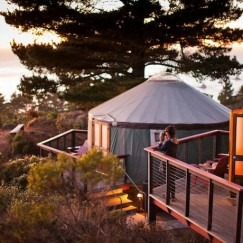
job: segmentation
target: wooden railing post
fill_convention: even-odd
[[[56,143],[56,148],[59,149],[60,149],[59,144],[60,146],[59,139],[60,138],[57,138]]]
[[[184,161],[187,162],[188,162],[188,143],[184,143]]]
[[[168,160],[166,160],[166,196],[165,194],[166,198],[166,204],[170,204],[170,183],[171,185],[170,181],[171,171],[170,166],[168,162]]]
[[[40,147],[40,157],[42,157],[42,149]]]
[[[72,138],[71,136],[71,145],[74,149],[75,145],[76,137],[76,132],[73,131],[71,134]]]
[[[152,191],[151,179],[152,173],[151,169],[153,165],[153,156],[152,158],[151,153],[148,153],[148,188],[147,195],[148,199],[147,203],[148,217],[148,221],[151,222],[156,220],[156,206],[153,204],[152,199],[149,195]]]
[[[221,151],[220,152],[221,141],[221,137],[219,133],[218,133],[214,136],[216,137],[215,148],[215,152],[214,157],[218,157],[217,156]]]
[[[198,159],[199,163],[202,163],[202,139],[201,137],[198,141],[199,150],[197,151],[199,151],[198,155]]]
[[[67,148],[66,141],[66,136],[63,136],[63,145],[65,152]]]
[[[209,181],[209,185],[208,200],[208,215],[207,230],[211,230],[212,228],[212,223],[213,217],[212,219],[213,209],[213,204],[214,188],[214,183],[213,185],[211,178]]]
[[[235,240],[234,242],[236,243],[241,242],[241,236],[242,220],[242,215],[243,199],[243,191],[239,191],[241,192],[237,193],[236,200],[236,225]]]
[[[191,172],[190,174],[188,168],[186,171],[186,197],[185,212],[185,216],[188,217],[190,212],[190,197],[191,181]]]

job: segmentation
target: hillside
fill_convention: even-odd
[[[24,132],[23,136],[25,137],[25,144],[27,140],[28,150],[30,154],[34,154],[39,155],[39,149],[36,144],[59,134],[73,128],[82,129],[87,129],[87,112],[79,110],[75,111],[66,112],[58,114],[57,119],[50,119],[43,117],[33,118],[25,124],[24,128]],[[10,135],[10,131],[18,124],[12,125],[5,125],[4,128],[0,129],[0,162],[6,162],[14,157],[12,151],[15,151],[11,147],[11,140],[16,139],[15,135]],[[20,144],[16,144],[19,152],[19,146],[22,146],[21,152],[23,150],[23,146],[21,142],[22,137],[15,142]],[[24,154],[19,154],[20,158]]]
[[[33,144],[37,144],[37,143],[47,139],[58,134],[58,129],[57,129],[54,121],[45,119],[46,118],[34,118],[24,126],[24,131],[28,137],[33,143]],[[0,154],[1,152],[0,162],[7,162],[10,158],[14,157],[12,155],[11,148],[11,144],[10,142],[14,135],[11,135],[10,132],[13,129],[0,129]]]
[[[0,161],[2,161],[4,159],[9,158],[11,153],[11,149],[9,144],[10,134],[9,135],[10,130],[4,130],[0,129],[0,148],[1,158],[0,156],[1,160]]]

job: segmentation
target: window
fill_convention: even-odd
[[[99,121],[93,121],[94,123],[93,129],[95,130],[93,132],[94,136],[93,140],[94,142],[94,146],[99,148],[103,150],[104,151],[109,151],[110,149],[110,124],[101,122]]]

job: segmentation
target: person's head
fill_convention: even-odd
[[[174,137],[175,135],[175,126],[174,125],[170,125],[165,128],[165,132],[169,134],[168,135],[171,137]]]

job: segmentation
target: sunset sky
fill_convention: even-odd
[[[4,95],[7,101],[13,93],[17,91],[17,86],[19,83],[22,75],[30,73],[20,62],[17,56],[12,53],[10,44],[14,39],[18,42],[22,42],[27,43],[33,41],[33,37],[29,34],[22,34],[16,29],[6,24],[4,18],[0,15],[0,29],[1,33],[0,42],[0,93]],[[243,43],[234,45],[233,52],[232,50],[232,55],[235,55],[240,62],[243,63]],[[219,84],[215,84],[208,83],[207,85],[209,94],[214,94],[211,92],[215,92],[215,85],[218,87],[217,90],[222,86]],[[236,90],[243,84],[243,78],[241,74],[241,80],[236,82],[238,83],[232,82]],[[150,68],[147,72],[146,76],[158,73],[161,69],[152,69]],[[0,5],[0,11],[6,9],[6,5],[5,1],[1,0]],[[47,41],[51,41],[53,37],[52,35],[46,35],[43,40]],[[236,24],[243,27],[243,16],[240,21]]]
[[[19,84],[21,76],[26,73],[27,74],[28,72],[25,67],[21,64],[17,56],[13,54],[11,49],[10,42],[15,38],[21,40],[21,38],[28,38],[26,35],[21,37],[20,33],[15,29],[6,24],[4,19],[1,15],[0,18],[0,28],[1,32],[0,43],[0,93],[4,95],[6,99],[10,99],[9,98],[13,93],[17,91],[17,84]],[[0,10],[5,10],[6,6],[5,2],[1,1],[0,6]]]

